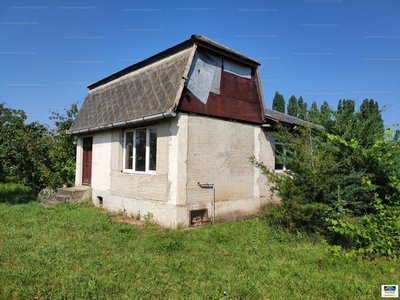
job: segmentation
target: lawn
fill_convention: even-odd
[[[350,259],[332,256],[324,252],[323,244],[318,238],[275,232],[263,220],[255,219],[212,225],[186,230],[161,229],[148,223],[143,226],[137,226],[127,223],[114,221],[111,215],[89,205],[72,205],[68,204],[46,208],[35,202],[21,204],[0,203],[0,299],[377,299],[381,297],[380,288],[382,284],[400,284],[400,266],[399,261]]]

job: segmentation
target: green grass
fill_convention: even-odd
[[[8,203],[12,204],[21,203],[26,203],[31,201],[35,196],[34,191],[29,187],[16,183],[0,183],[0,203]]]
[[[66,204],[47,208],[35,202],[13,205],[0,202],[0,299],[376,299],[380,298],[380,284],[400,284],[400,264],[396,261],[377,260],[373,262],[340,257],[335,258],[325,254],[322,243],[318,239],[275,232],[264,221],[255,219],[231,223],[223,223],[187,230],[160,229],[154,226],[140,229],[127,223],[113,222],[109,215],[93,207]]]

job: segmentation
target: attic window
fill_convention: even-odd
[[[157,137],[157,128],[138,128],[140,129],[127,130],[124,134],[124,151],[123,172],[129,172],[154,173],[156,170]]]

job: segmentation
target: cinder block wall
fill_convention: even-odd
[[[166,202],[168,199],[169,186],[168,177],[168,146],[170,137],[169,130],[171,123],[167,121],[161,121],[154,125],[157,129],[157,161],[156,174],[123,173],[123,137],[124,131],[120,129],[112,131],[111,140],[111,183],[110,190],[111,194],[139,200],[159,201]]]
[[[245,214],[255,210],[254,206],[258,206],[258,190],[255,186],[254,168],[249,163],[250,156],[254,155],[256,141],[259,137],[255,136],[259,130],[259,126],[255,125],[209,117],[194,115],[190,115],[188,123],[187,187],[187,203],[189,209],[198,209],[210,207],[212,200],[212,190],[199,188],[198,182],[214,184],[216,192],[216,203],[221,213],[240,215],[240,209]],[[249,198],[248,202],[244,201],[240,207],[236,207],[228,201],[244,200]],[[229,205],[237,212],[229,212]],[[219,218],[229,219],[229,217],[220,215]]]

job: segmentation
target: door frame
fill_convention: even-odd
[[[93,137],[91,136],[89,137],[83,137],[82,142],[82,185],[91,185],[92,173],[92,159],[93,141]]]

